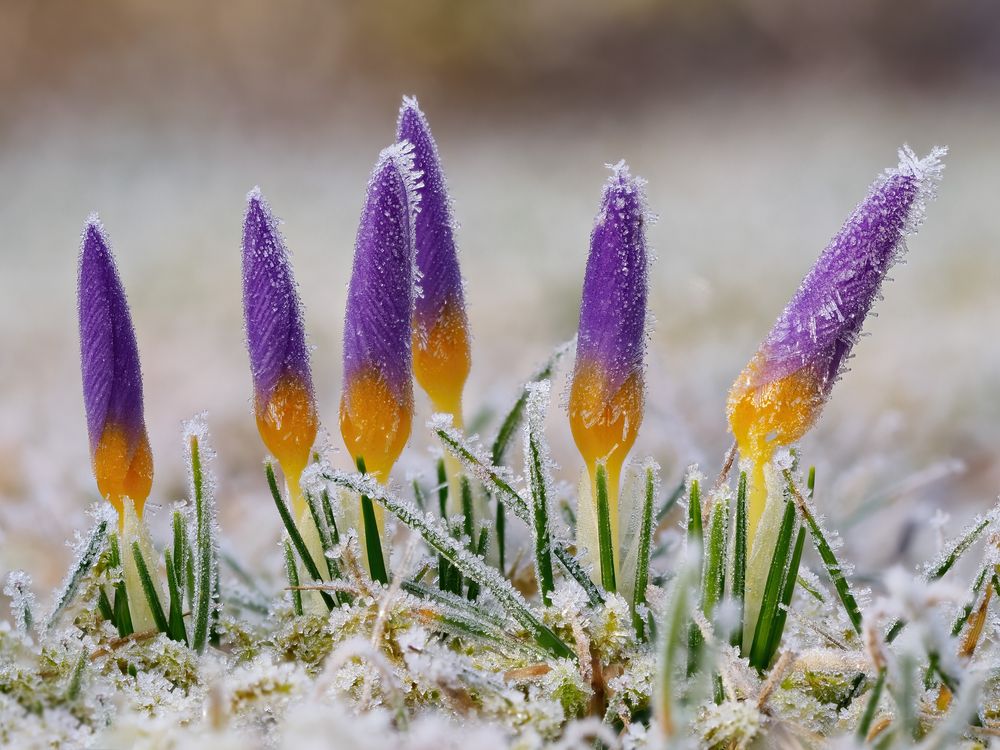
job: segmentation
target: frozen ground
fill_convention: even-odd
[[[666,101],[656,108],[533,118],[524,113],[503,117],[441,109],[424,102],[441,147],[456,207],[474,343],[474,366],[467,394],[467,414],[504,407],[533,365],[574,331],[589,231],[605,173],[601,164],[624,157],[649,183],[650,206],[661,218],[649,233],[657,254],[650,300],[656,319],[650,349],[648,412],[634,455],[657,457],[671,478],[695,460],[712,476],[728,443],[724,417],[725,392],[815,257],[904,140],[922,154],[938,143],[952,146],[940,197],[899,269],[820,425],[803,443],[804,460],[819,466],[818,502],[842,531],[862,573],[872,573],[893,559],[925,559],[935,542],[932,519],[938,508],[953,515],[949,528],[990,505],[1000,486],[1000,343],[995,332],[1000,313],[996,174],[1000,174],[996,97],[875,98],[847,92],[822,97],[795,89]],[[323,128],[269,130],[267,125],[188,118],[184,124],[59,111],[9,124],[0,134],[0,259],[0,575],[15,566],[28,569],[41,589],[60,578],[68,552],[63,546],[93,497],[77,362],[75,281],[78,235],[89,212],[99,210],[112,238],[133,308],[145,376],[147,417],[157,470],[152,500],[164,507],[184,494],[179,422],[207,409],[218,456],[223,531],[242,557],[277,574],[279,525],[259,468],[263,453],[249,410],[250,380],[242,337],[238,246],[244,194],[258,182],[282,219],[306,307],[321,412],[339,447],[336,419],[343,301],[362,193],[374,155],[392,136],[397,102],[387,99],[378,106],[346,107]],[[551,410],[550,433],[565,481],[579,470],[562,411]],[[427,438],[421,419],[398,473],[426,467]],[[859,510],[874,500],[875,513],[859,523]],[[964,472],[943,478],[960,460]]]

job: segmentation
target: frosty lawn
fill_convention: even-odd
[[[7,578],[14,622],[0,628],[0,741],[15,747],[405,747],[751,747],[811,746],[939,747],[983,743],[1000,729],[991,605],[999,583],[996,513],[976,521],[916,577],[892,570],[886,585],[893,596],[874,600],[855,584],[817,507],[827,500],[794,445],[818,419],[907,236],[917,231],[941,175],[943,148],[920,160],[904,146],[897,167],[882,173],[817,262],[731,389],[726,411],[736,444],[710,480],[692,467],[680,485],[664,487],[655,461],[629,455],[644,415],[647,314],[649,259],[644,184],[623,161],[611,167],[594,226],[575,342],[559,347],[528,381],[486,441],[464,431],[463,392],[471,361],[469,328],[449,199],[437,147],[415,99],[403,99],[395,143],[378,156],[364,199],[347,302],[339,427],[353,468],[333,467],[316,444],[320,422],[300,303],[285,242],[260,189],[249,193],[243,231],[244,311],[256,423],[268,457],[262,472],[284,531],[285,570],[257,580],[220,547],[206,416],[189,423],[181,444],[189,460],[189,500],[172,511],[170,542],[158,551],[143,522],[144,501],[155,491],[135,334],[106,231],[94,216],[83,230],[79,282],[81,361],[93,470],[101,500],[65,580],[43,610],[21,570]],[[580,457],[578,486],[558,484],[543,429],[554,374],[574,360],[566,411]],[[426,427],[441,444],[441,460],[412,482],[389,475],[413,430],[414,379],[438,412]],[[960,557],[981,555],[975,580],[961,586],[948,575]],[[816,549],[817,572],[805,564],[808,546]]]

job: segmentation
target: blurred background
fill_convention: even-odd
[[[364,184],[379,149],[391,141],[401,94],[417,94],[437,136],[455,206],[474,344],[474,364],[466,398],[468,418],[489,438],[520,383],[554,346],[574,334],[588,239],[608,163],[624,158],[648,181],[649,204],[660,219],[648,232],[658,256],[652,275],[647,415],[634,455],[656,457],[671,487],[692,462],[714,477],[730,440],[724,416],[725,393],[815,258],[904,141],[922,155],[938,144],[952,147],[939,197],[884,296],[820,424],[801,445],[804,462],[818,466],[817,502],[843,536],[862,576],[933,555],[942,526],[948,534],[993,504],[1000,485],[999,192],[1000,163],[1000,5],[993,0],[803,3],[786,0],[573,0],[200,2],[0,0],[0,575],[17,566],[32,573],[40,590],[59,580],[70,552],[63,542],[88,523],[83,511],[94,497],[80,387],[75,292],[78,237],[88,213],[99,210],[112,239],[133,311],[144,369],[147,420],[156,462],[153,503],[163,509],[186,494],[180,421],[206,409],[214,440],[223,529],[240,556],[277,576],[279,524],[260,472],[263,452],[250,411],[250,380],[242,332],[239,244],[245,193],[258,183],[281,218],[305,304],[318,396],[336,463],[342,310]],[[580,467],[558,402],[548,419],[560,479],[573,482]],[[428,468],[427,401],[420,400],[421,417],[396,477]]]

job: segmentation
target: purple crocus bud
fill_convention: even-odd
[[[415,221],[416,265],[421,281],[421,294],[415,299],[413,319],[413,370],[416,380],[428,394],[436,411],[453,414],[455,426],[462,426],[462,394],[471,364],[469,331],[449,198],[438,152],[426,118],[415,98],[405,97],[401,108],[397,128],[397,140],[412,143],[415,169],[422,174],[423,187],[419,190],[421,207]]]
[[[409,143],[399,143],[382,151],[371,175],[360,220],[345,315],[343,375],[340,421],[342,436],[353,459],[363,458],[367,471],[384,481],[410,435],[413,406],[411,363],[412,316],[414,293],[414,227],[419,197],[419,174],[414,171],[413,150]]]
[[[598,462],[603,462],[607,471],[612,539],[617,540],[617,504],[619,476],[623,462],[634,443],[643,416],[644,388],[643,368],[647,301],[647,250],[645,236],[647,217],[643,180],[633,177],[624,162],[618,162],[604,188],[600,210],[592,235],[583,288],[577,343],[577,353],[569,400],[569,416],[573,437],[589,470],[593,487]]]
[[[877,297],[886,274],[902,254],[904,237],[919,227],[927,200],[932,197],[944,165],[940,162],[947,150],[936,148],[922,161],[905,145],[899,152],[899,166],[882,174],[818,259],[760,347],[731,388],[728,399],[728,418],[742,455],[755,465],[750,507],[751,530],[761,514],[765,498],[763,468],[777,447],[796,442],[816,421],[861,331],[862,325]]]
[[[275,220],[259,189],[255,188],[247,197],[248,204],[243,229],[243,292],[246,334],[254,387],[254,408],[258,429],[264,443],[281,465],[291,494],[297,518],[304,508],[299,482],[317,434],[318,421],[301,310],[290,262]]]
[[[79,263],[78,293],[82,380],[93,469],[100,494],[112,503],[122,519],[124,497],[130,498],[140,516],[152,485],[153,463],[144,420],[142,382],[138,350],[127,301],[103,227],[95,213],[89,218],[83,232]]]

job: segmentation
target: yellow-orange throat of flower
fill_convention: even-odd
[[[112,423],[107,423],[93,453],[93,469],[100,494],[110,502],[119,513],[120,525],[123,521],[123,498],[127,497],[132,500],[137,515],[141,517],[145,502],[151,490],[153,474],[153,461],[148,439],[144,428],[138,437],[131,436],[130,431]]]
[[[619,538],[618,502],[620,474],[624,460],[634,444],[643,414],[643,382],[641,372],[636,372],[627,377],[620,387],[612,392],[603,366],[592,362],[579,362],[572,382],[569,403],[569,418],[572,434],[590,475],[592,499],[596,507],[596,471],[598,462],[603,461],[607,469],[609,511],[612,540],[617,558]]]
[[[309,462],[311,450],[317,436],[318,422],[313,395],[308,386],[296,375],[288,374],[281,377],[266,402],[257,402],[255,411],[258,430],[266,447],[275,457],[281,466],[289,490],[296,519],[300,517],[305,508],[300,483],[302,473]]]
[[[413,366],[414,377],[429,397],[436,411],[453,414],[456,428],[462,428],[462,395],[471,365],[470,344],[465,316],[458,303],[449,300],[444,305],[434,324],[426,331],[415,321],[412,340]]]
[[[747,366],[730,391],[727,406],[729,422],[741,455],[752,463],[748,504],[748,539],[753,540],[757,526],[766,504],[765,468],[777,448],[789,445],[800,439],[816,420],[822,403],[821,386],[815,374],[807,367],[780,378],[752,388],[760,359],[759,353]]]

